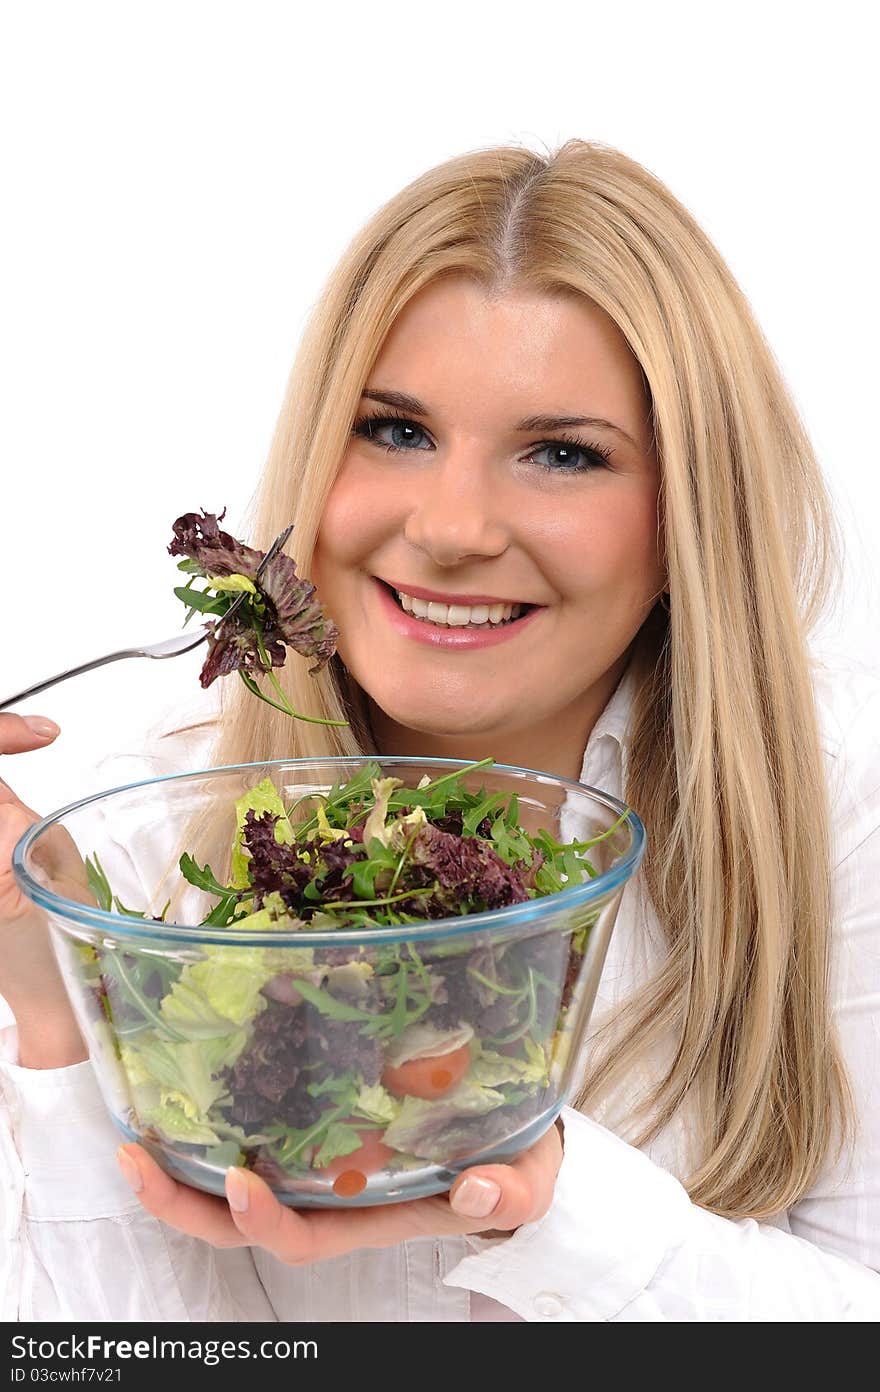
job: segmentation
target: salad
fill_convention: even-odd
[[[273,670],[285,664],[288,646],[301,655],[318,659],[308,672],[314,677],[333,657],[340,632],[323,610],[314,586],[297,574],[295,562],[279,548],[287,532],[278,538],[267,554],[251,547],[220,528],[226,509],[219,514],[185,512],[173,522],[169,554],[180,557],[177,568],[190,576],[185,585],[175,587],[174,593],[187,607],[184,627],[196,612],[209,616],[204,624],[208,634],[207,655],[200,673],[200,684],[206,689],[218,678],[236,672],[251,694],[295,719],[326,725],[348,725],[346,721],[322,720],[295,711]],[[262,691],[258,679],[267,675],[273,694]],[[208,582],[201,588],[194,587],[197,578]]]
[[[178,861],[182,878],[205,895],[202,927],[284,934],[284,945],[253,947],[232,941],[173,952],[143,946],[77,944],[77,970],[96,1018],[103,1021],[125,1081],[131,1131],[162,1148],[215,1166],[244,1165],[281,1190],[316,1181],[342,1198],[355,1197],[373,1174],[450,1164],[501,1143],[546,1113],[553,1118],[588,935],[600,912],[595,904],[559,929],[493,931],[425,933],[426,922],[487,912],[554,893],[596,875],[588,852],[625,818],[591,841],[557,842],[544,828],[531,835],[521,825],[517,795],[465,786],[465,776],[493,764],[490,758],[410,788],[368,758],[349,781],[286,803],[268,777],[235,802],[228,870],[222,877],[187,853]],[[100,907],[136,917],[149,916],[118,901],[96,855],[85,861],[91,889]],[[354,929],[362,935],[356,945],[309,946],[310,933]],[[397,927],[399,941],[370,943],[371,930]]]

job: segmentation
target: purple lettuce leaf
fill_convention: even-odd
[[[247,1048],[223,1077],[233,1100],[228,1121],[247,1127],[275,1123],[304,1128],[318,1119],[327,1106],[326,1099],[312,1098],[306,1085],[337,1076],[348,1067],[360,1074],[368,1087],[378,1082],[383,1064],[380,1042],[361,1033],[358,1022],[330,1020],[308,1005],[292,1007],[271,1000],[255,1020],[252,1037]]]
[[[240,573],[253,581],[263,553],[242,543],[218,527],[226,513],[225,507],[219,516],[202,510],[202,514],[192,513],[183,514],[173,524],[174,537],[168,548],[169,555],[189,558],[198,565],[203,576],[227,576]]]
[[[284,665],[287,644],[302,656],[318,658],[309,675],[314,675],[333,657],[340,632],[323,611],[314,585],[297,575],[294,560],[279,551],[257,580],[257,571],[266,553],[246,545],[218,527],[225,514],[225,508],[218,516],[207,512],[182,514],[173,524],[174,537],[168,548],[169,553],[193,561],[203,579],[241,574],[256,584],[257,595],[247,596],[230,620],[208,621],[208,652],[200,676],[201,685],[206,688],[219,677],[239,669],[253,678],[269,669],[260,653],[258,634],[262,637],[264,652],[272,668]]]
[[[410,847],[408,860],[411,869],[422,871],[422,875],[410,877],[428,885],[435,878],[439,887],[427,904],[421,898],[419,912],[426,917],[436,917],[460,912],[462,903],[469,900],[482,900],[488,910],[526,901],[529,897],[520,872],[502,859],[487,841],[475,836],[459,836],[441,830],[430,822],[419,829]]]
[[[296,844],[280,844],[275,838],[275,826],[279,818],[269,811],[258,816],[249,808],[242,830],[242,843],[250,857],[247,869],[254,893],[255,908],[261,908],[266,895],[274,891],[294,890],[298,896],[312,877],[311,868],[298,858]]]

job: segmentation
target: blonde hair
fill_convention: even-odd
[[[423,286],[450,272],[469,274],[495,294],[510,285],[583,294],[611,316],[643,370],[661,468],[660,516],[672,612],[656,607],[636,639],[630,662],[637,678],[625,796],[646,822],[650,847],[641,873],[669,947],[662,969],[622,1006],[576,1103],[587,1112],[627,1077],[645,1050],[672,1032],[675,1056],[638,1112],[636,1144],[647,1144],[688,1099],[696,1099],[702,1132],[698,1167],[684,1181],[692,1200],[722,1215],[761,1217],[787,1209],[808,1190],[848,1127],[851,1106],[828,1001],[831,854],[826,787],[806,642],[836,573],[836,531],[820,471],[777,365],[732,274],[688,212],[655,177],[623,154],[598,144],[573,139],[546,157],[518,147],[491,148],[452,159],[415,180],[376,214],[349,247],[312,315],[296,358],[247,538],[262,549],[288,520],[296,524],[288,548],[307,577],[325,501],[338,471],[367,376],[398,313]],[[351,721],[347,730],[292,721],[230,681],[225,683],[215,764],[314,755],[375,753],[364,696],[338,656],[314,678],[305,660],[291,660],[279,673],[294,707],[309,715]]]

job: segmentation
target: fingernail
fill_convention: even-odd
[[[119,1148],[116,1153],[117,1162],[124,1179],[135,1193],[140,1192],[144,1186],[143,1178],[135,1161],[124,1149]]]
[[[226,1174],[226,1194],[230,1208],[237,1212],[246,1212],[249,1206],[249,1186],[247,1178],[241,1169],[229,1168]]]
[[[60,727],[52,720],[41,716],[24,716],[23,719],[25,724],[36,734],[42,737],[46,738],[57,735],[60,731]]]
[[[488,1216],[496,1208],[501,1196],[501,1189],[498,1184],[488,1179],[471,1175],[465,1178],[450,1198],[451,1206],[456,1213],[466,1217],[480,1218]]]

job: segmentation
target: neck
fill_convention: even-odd
[[[626,655],[569,708],[525,727],[511,727],[475,734],[448,734],[415,730],[393,720],[368,698],[370,721],[376,749],[380,756],[415,755],[426,758],[450,758],[474,762],[491,756],[496,762],[530,768],[575,781],[579,781],[586,745],[597,720],[617,686],[626,665]]]

